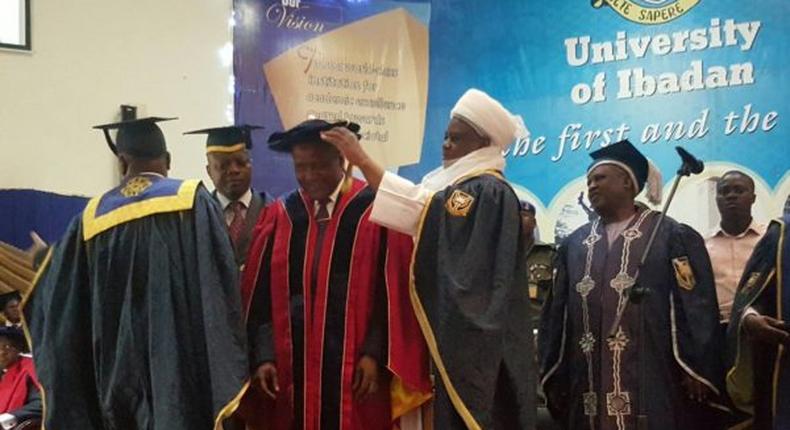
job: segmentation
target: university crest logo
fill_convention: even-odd
[[[600,8],[607,5],[624,18],[636,23],[648,25],[664,24],[678,18],[686,13],[698,4],[702,0],[591,0],[593,8]]]

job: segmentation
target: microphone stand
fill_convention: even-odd
[[[659,216],[658,220],[652,230],[645,248],[638,264],[634,278],[638,282],[626,290],[627,300],[621,310],[617,313],[609,331],[608,338],[614,338],[623,316],[630,303],[639,305],[639,329],[640,337],[639,366],[639,405],[636,423],[637,430],[648,430],[648,418],[645,406],[645,367],[644,360],[646,356],[645,345],[645,312],[643,300],[652,293],[650,288],[638,285],[639,274],[649,255],[658,232],[665,218],[669,207],[673,199],[681,179],[694,173],[691,165],[683,157],[683,162],[678,171],[669,195]]]

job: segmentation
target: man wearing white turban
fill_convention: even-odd
[[[470,89],[460,98],[451,112],[442,147],[444,164],[425,176],[420,184],[415,184],[383,169],[364,152],[355,135],[338,128],[322,133],[322,138],[336,146],[352,164],[358,166],[370,184],[377,192],[370,219],[384,226],[414,236],[416,246],[412,263],[411,299],[437,372],[434,411],[434,429],[532,429],[535,420],[534,389],[529,383],[532,379],[532,338],[527,287],[521,283],[525,278],[519,200],[503,176],[505,162],[502,152],[515,140],[526,136],[526,129],[520,117],[513,115],[498,102],[480,90]]]

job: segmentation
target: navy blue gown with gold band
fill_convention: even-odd
[[[221,428],[221,422],[233,411],[247,385],[248,368],[237,278],[238,272],[221,213],[199,181],[183,181],[145,174],[128,179],[102,196],[91,200],[82,214],[76,218],[43,263],[24,308],[38,373],[44,390],[44,415],[47,429],[92,429],[207,430]]]

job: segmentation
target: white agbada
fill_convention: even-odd
[[[432,195],[470,174],[485,170],[504,171],[505,161],[502,153],[515,139],[526,138],[528,132],[520,116],[513,115],[498,102],[480,90],[470,89],[460,98],[451,112],[450,118],[459,118],[470,125],[481,135],[489,138],[493,142],[491,146],[474,151],[446,166],[439,167],[426,175],[418,185],[391,172],[385,172],[376,195],[371,213],[370,220],[380,225],[412,236],[416,235],[419,222],[422,213]]]

